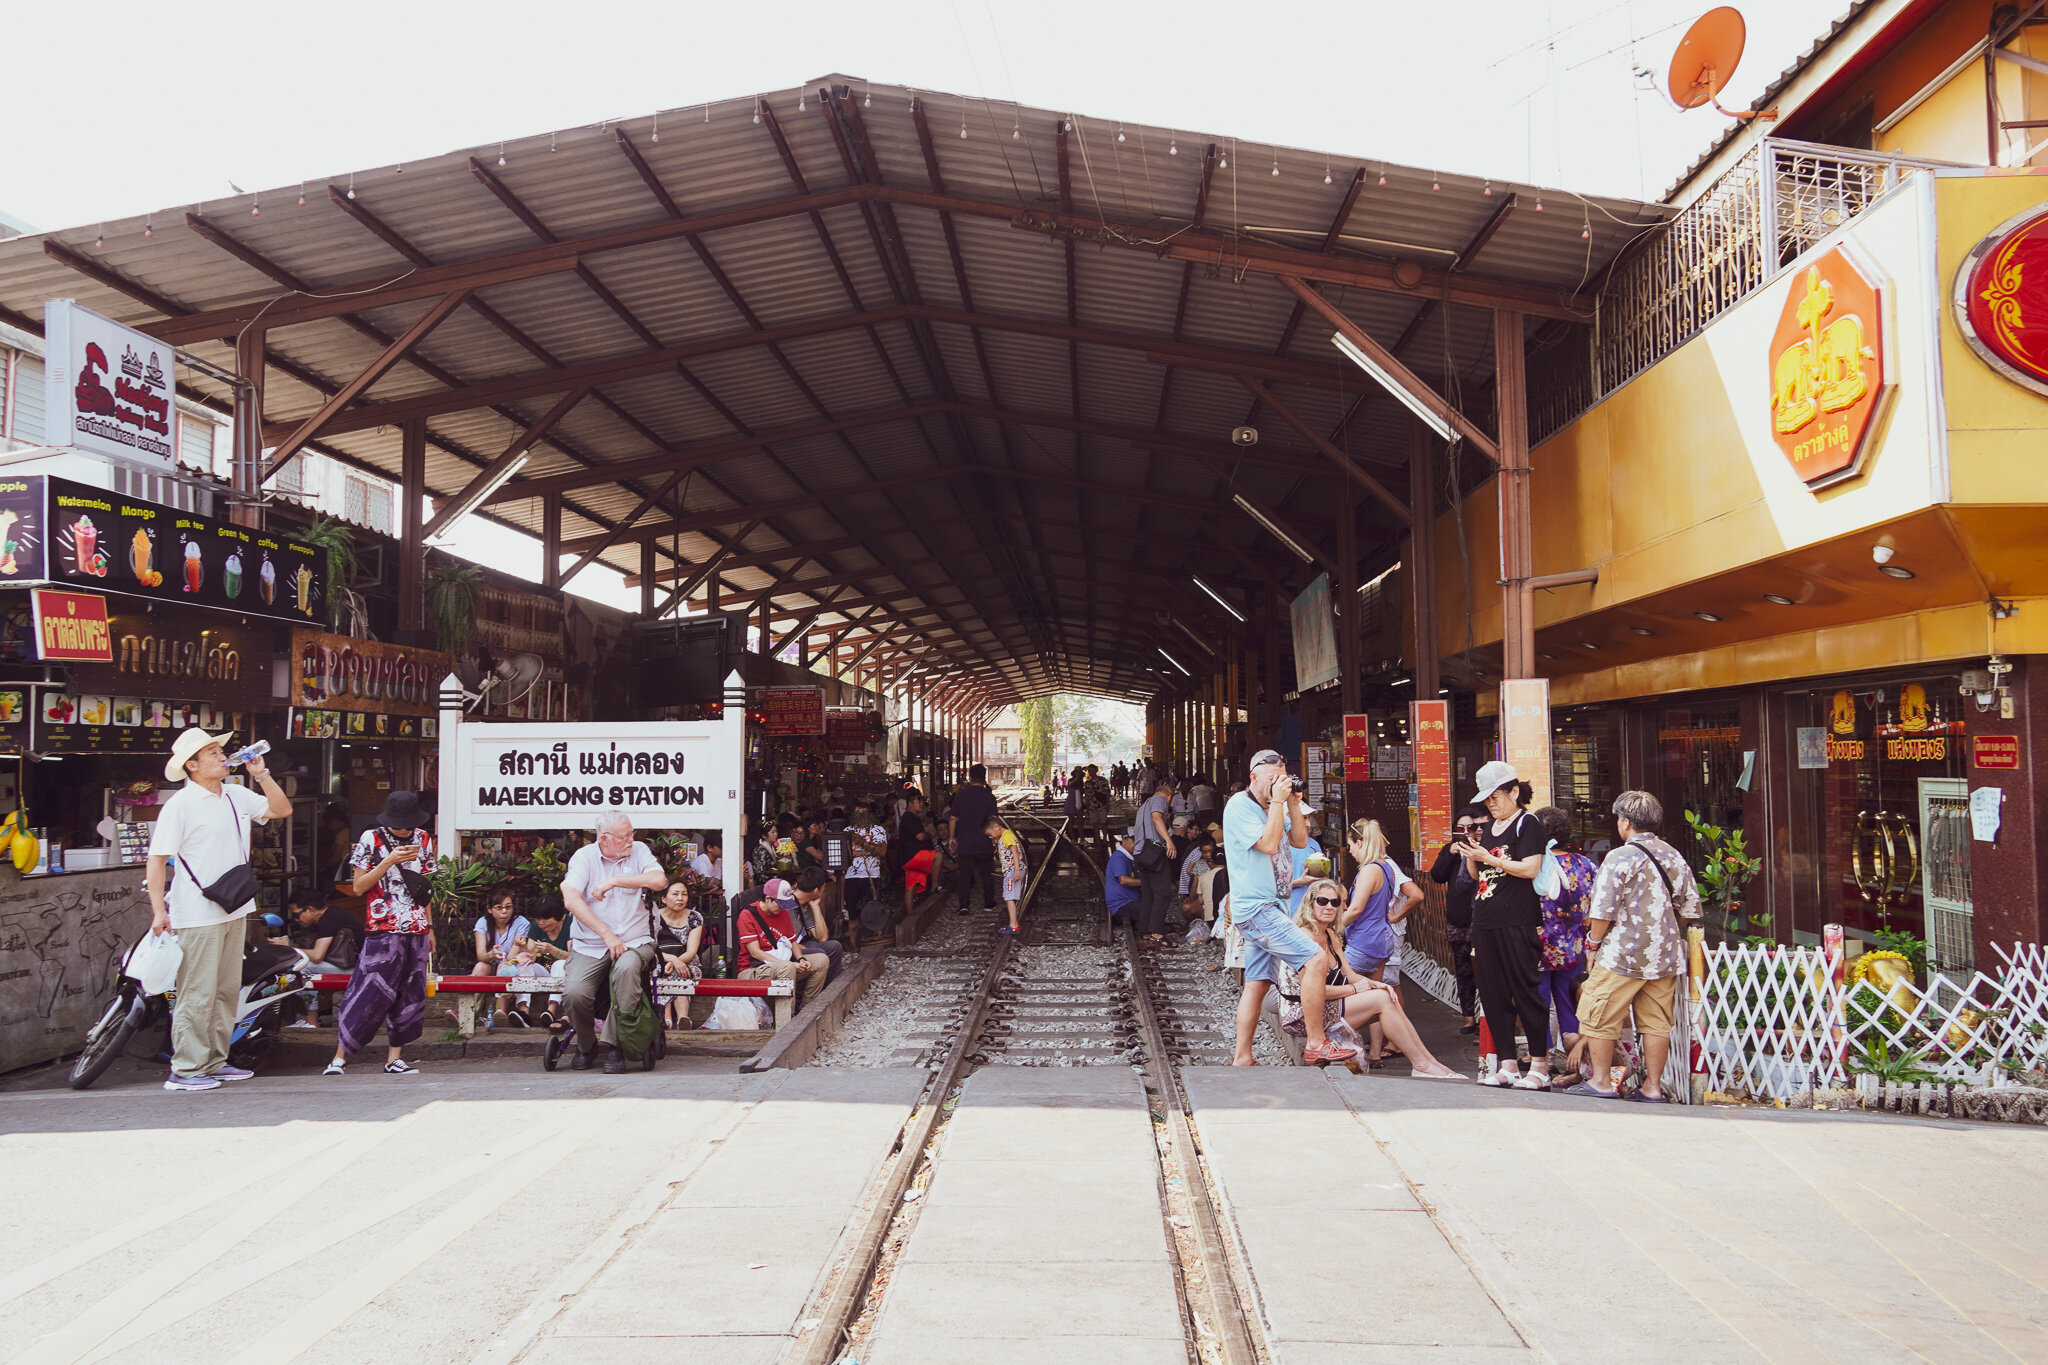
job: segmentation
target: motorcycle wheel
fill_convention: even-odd
[[[69,1080],[70,1088],[82,1090],[93,1084],[117,1056],[121,1054],[135,1029],[128,1000],[118,996],[88,1033],[82,1050],[74,1064]]]
[[[566,1035],[560,1032],[551,1032],[544,1045],[542,1060],[544,1070],[551,1072],[556,1070],[565,1047]]]

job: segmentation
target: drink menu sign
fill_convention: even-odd
[[[47,443],[163,469],[175,465],[174,433],[176,364],[171,346],[65,300],[52,300],[45,303]]]
[[[298,541],[48,475],[0,479],[0,586],[45,581],[105,592],[297,622],[318,620],[326,595],[325,553]]]

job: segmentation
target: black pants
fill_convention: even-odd
[[[1467,1019],[1474,1018],[1476,989],[1472,946],[1470,942],[1454,942],[1449,944],[1457,986],[1460,1014]]]
[[[1138,909],[1137,930],[1142,935],[1155,935],[1163,933],[1169,906],[1177,899],[1177,875],[1172,863],[1170,859],[1158,872],[1139,871],[1141,882],[1141,898]]]
[[[959,910],[969,909],[971,888],[978,878],[982,891],[983,908],[992,908],[998,904],[997,889],[994,873],[994,850],[976,853],[962,848],[956,855],[956,893]]]
[[[1514,1039],[1518,1029],[1527,1040],[1532,1061],[1546,1060],[1550,1045],[1548,1010],[1541,997],[1538,984],[1541,958],[1540,931],[1534,926],[1474,927],[1472,931],[1477,989],[1497,1055],[1505,1062],[1514,1057]]]

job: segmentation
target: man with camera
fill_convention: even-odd
[[[1303,1059],[1306,1064],[1349,1061],[1357,1050],[1330,1044],[1324,1031],[1326,976],[1335,964],[1291,918],[1289,900],[1294,873],[1292,849],[1307,848],[1308,829],[1300,798],[1306,784],[1288,775],[1282,756],[1268,748],[1252,756],[1248,789],[1230,797],[1223,814],[1225,856],[1230,885],[1231,918],[1245,945],[1245,979],[1237,1016],[1234,1066],[1257,1065],[1251,1049],[1265,995],[1278,974],[1276,958],[1299,972],[1304,1023],[1308,1038]]]

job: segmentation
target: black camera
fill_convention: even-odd
[[[1308,785],[1304,778],[1290,776],[1288,780],[1291,786],[1292,792],[1298,795],[1307,793]]]

